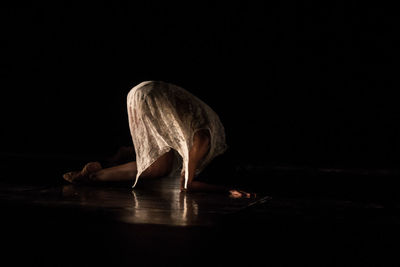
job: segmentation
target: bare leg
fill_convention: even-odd
[[[137,166],[135,161],[127,163],[98,171],[92,174],[92,179],[96,181],[106,182],[111,181],[115,181],[115,182],[132,180],[136,177],[137,171]],[[141,174],[141,178],[154,178],[161,177],[167,175],[171,171],[172,165],[173,155],[172,151],[166,153],[159,158],[148,168]]]
[[[102,169],[98,162],[93,162],[89,163],[84,167],[82,171],[68,173],[63,176],[65,180],[73,183],[86,182],[120,182],[132,180],[136,177],[137,171],[137,166],[135,161],[134,161],[108,168]],[[167,175],[171,171],[173,158],[173,152],[169,151],[163,155],[147,169],[142,173],[141,178],[152,178],[161,177]]]
[[[136,177],[137,170],[137,166],[135,161],[131,161],[133,162],[130,162],[115,166],[108,168],[102,169],[98,171],[91,174],[90,177],[92,181],[105,182],[118,182],[132,180]]]

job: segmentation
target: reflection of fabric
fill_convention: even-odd
[[[196,131],[202,129],[208,129],[210,132],[211,140],[210,149],[208,153],[201,163],[196,173],[201,172],[208,163],[216,156],[223,153],[226,149],[225,136],[224,128],[217,114],[207,105],[199,99],[182,88],[175,85],[163,82],[146,81],[141,83],[133,88],[129,93],[127,99],[127,105],[130,129],[135,149],[138,172],[133,187],[135,186],[141,173],[145,170],[162,155],[170,150],[171,148],[178,152],[182,159],[182,168],[185,173],[185,187],[187,187],[189,151],[192,145],[193,136]]]

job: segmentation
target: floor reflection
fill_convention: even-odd
[[[151,224],[165,224],[178,226],[197,225],[207,225],[212,224],[216,216],[237,210],[248,204],[249,200],[233,200],[224,195],[196,194],[191,194],[180,191],[176,180],[172,179],[160,179],[138,187],[133,190],[129,188],[97,187],[87,187],[83,186],[67,185],[62,188],[63,202],[88,208],[104,209],[104,212],[109,212],[113,214],[117,220],[128,223]]]
[[[133,202],[133,208],[130,215],[121,217],[121,220],[131,223],[143,223],[179,225],[183,226],[196,224],[200,223],[205,224],[204,218],[199,218],[198,208],[199,209],[197,202],[186,193],[175,190],[170,190],[167,192],[161,192],[156,196],[153,191],[151,195],[146,196],[146,193],[138,190],[132,190]]]

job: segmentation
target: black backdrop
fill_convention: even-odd
[[[126,95],[133,86],[144,80],[163,80],[181,85],[208,103],[220,116],[226,127],[228,143],[245,161],[268,161],[316,164],[363,166],[396,166],[399,161],[398,101],[395,92],[398,87],[398,27],[396,9],[381,2],[368,3],[364,1],[263,1],[228,1],[224,3],[213,1],[186,1],[180,4],[169,1],[100,1],[72,3],[68,1],[50,1],[25,4],[1,4],[1,112],[2,116],[1,153],[42,154],[105,154],[113,152],[118,146],[131,144],[126,113]]]

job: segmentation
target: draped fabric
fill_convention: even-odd
[[[162,155],[173,149],[179,157],[179,164],[175,164],[173,173],[179,170],[185,172],[185,188],[187,188],[188,172],[189,152],[192,146],[194,133],[199,130],[208,129],[211,136],[209,152],[200,163],[196,171],[196,175],[200,173],[212,160],[215,157],[223,153],[227,147],[225,140],[225,130],[217,114],[206,104],[198,98],[184,89],[176,85],[160,81],[145,81],[132,88],[127,97],[127,105],[130,130],[136,154],[137,172],[133,187],[135,187],[141,174]]]

